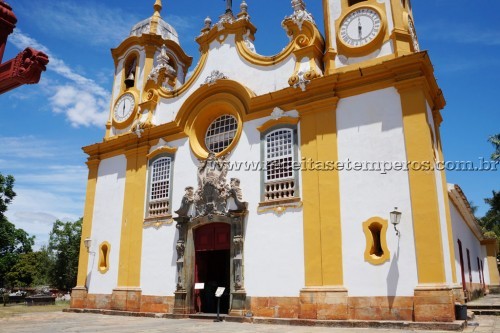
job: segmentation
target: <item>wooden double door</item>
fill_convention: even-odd
[[[195,283],[204,283],[204,289],[200,290],[195,290],[195,311],[203,313],[217,313],[217,300],[215,293],[218,287],[224,287],[225,291],[220,301],[220,313],[228,313],[229,309],[230,297],[230,242],[231,228],[229,224],[223,223],[210,223],[196,229],[194,233],[195,247]]]

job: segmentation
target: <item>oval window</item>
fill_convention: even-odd
[[[221,152],[231,145],[236,135],[238,128],[238,122],[236,118],[231,115],[222,115],[213,121],[208,128],[205,137],[205,145],[208,150],[209,151],[216,154]]]

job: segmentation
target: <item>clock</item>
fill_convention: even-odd
[[[349,48],[357,49],[369,44],[381,35],[383,24],[380,14],[375,9],[369,8],[362,8],[355,10],[346,16],[341,23],[339,37],[342,43]]]
[[[115,122],[119,124],[123,124],[127,122],[131,118],[134,113],[136,107],[136,103],[135,96],[131,93],[126,93],[121,95],[115,104],[113,112],[113,118]]]

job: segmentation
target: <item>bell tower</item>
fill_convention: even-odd
[[[325,59],[326,75],[331,74],[338,68],[363,63],[377,59],[385,60],[420,51],[414,23],[410,0],[323,0],[327,49]]]
[[[139,22],[132,27],[130,34],[117,48],[111,50],[115,65],[115,74],[110,115],[106,127],[106,139],[128,134],[132,132],[140,137],[145,128],[154,126],[154,116],[159,97],[150,90],[151,87],[161,87],[167,91],[175,90],[184,84],[188,69],[192,62],[192,58],[187,55],[182,48],[176,30],[161,17],[162,5],[162,0],[155,0],[152,16]]]

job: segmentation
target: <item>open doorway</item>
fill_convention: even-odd
[[[230,277],[230,225],[222,223],[211,223],[196,229],[195,234],[195,283],[204,283],[204,289],[199,290],[195,290],[195,311],[203,313],[217,313],[217,301],[215,293],[218,287],[222,287],[226,288],[224,293],[220,301],[220,313],[229,313]]]

